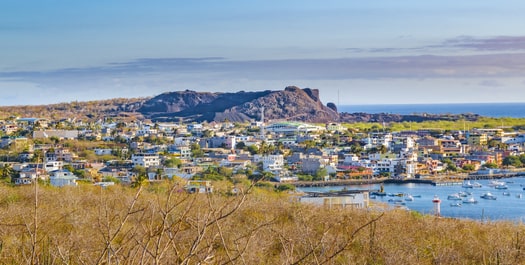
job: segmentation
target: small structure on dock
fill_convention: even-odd
[[[309,192],[304,196],[300,197],[300,201],[303,202],[318,204],[324,205],[330,207],[328,208],[337,207],[344,208],[348,207],[361,208],[369,208],[369,192],[361,190],[343,190],[336,192]]]
[[[433,211],[435,215],[439,217],[440,215],[440,207],[441,201],[437,195],[434,195],[434,197],[432,201],[434,206]]]

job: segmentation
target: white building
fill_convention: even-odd
[[[318,132],[326,130],[326,128],[308,124],[304,123],[294,122],[278,122],[265,127],[266,131],[275,133],[292,134],[303,133]]]
[[[254,163],[257,163],[262,162],[264,171],[279,171],[283,169],[284,163],[284,156],[282,155],[265,155],[263,156],[259,155],[255,155],[253,159],[254,159]]]
[[[49,172],[50,176],[49,175],[50,183],[53,186],[59,187],[68,186],[77,186],[76,180],[78,179],[73,173],[67,170],[54,170],[56,171]]]
[[[131,159],[133,164],[133,166],[141,166],[147,168],[154,166],[159,166],[160,162],[159,155],[155,154],[140,153],[136,154],[133,154]]]

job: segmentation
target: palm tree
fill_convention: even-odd
[[[0,169],[0,177],[2,180],[3,181],[10,183],[15,173],[10,164],[5,163]]]

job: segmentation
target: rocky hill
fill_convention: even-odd
[[[95,121],[104,118],[114,118],[120,120],[137,120],[150,119],[154,121],[183,121],[187,122],[198,121],[222,121],[243,122],[261,119],[261,111],[264,106],[265,120],[288,120],[310,122],[400,122],[406,121],[417,122],[428,120],[455,120],[459,119],[476,120],[481,116],[474,114],[461,114],[457,115],[445,114],[441,115],[429,114],[413,115],[353,113],[338,113],[336,104],[329,103],[325,106],[320,100],[319,90],[307,88],[302,89],[294,86],[288,86],[284,90],[274,91],[269,90],[253,92],[219,93],[187,91],[168,92],[151,98],[121,98],[106,100],[82,102],[74,102],[35,106],[16,106],[0,107],[0,119],[4,119],[12,116],[49,118],[54,120],[67,119],[74,119],[86,121]]]
[[[319,91],[315,89],[301,88],[290,86],[281,91],[241,92],[233,93],[217,93],[186,91],[164,93],[145,102],[138,111],[148,119],[166,121],[170,120],[201,121],[222,121],[227,120],[240,122],[260,119],[263,106],[265,108],[265,119],[276,120],[289,120],[317,122],[339,121],[339,115],[336,110],[323,105],[319,98]]]

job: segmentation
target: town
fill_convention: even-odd
[[[198,192],[208,192],[213,190],[209,181],[228,180],[235,184],[246,179],[262,179],[273,182],[282,189],[294,189],[294,185],[281,185],[287,183],[298,185],[306,183],[321,183],[325,185],[355,181],[424,179],[435,176],[441,176],[506,174],[525,164],[525,135],[511,128],[453,130],[426,129],[399,131],[390,131],[387,126],[373,130],[352,129],[352,124],[329,123],[316,124],[288,121],[267,122],[263,120],[244,124],[229,122],[177,123],[137,121],[126,122],[108,118],[89,123],[70,119],[53,120],[42,118],[29,118],[11,117],[1,121],[1,131],[0,176],[3,181],[15,185],[26,185],[38,180],[53,186],[77,185],[81,182],[104,186],[117,184],[130,185],[176,178],[189,181],[188,189]]]

